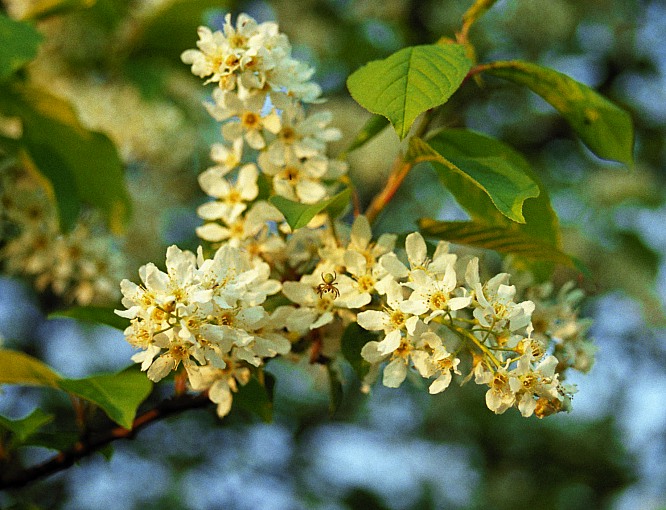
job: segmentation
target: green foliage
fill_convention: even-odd
[[[539,189],[538,196],[524,201],[522,209],[524,224],[518,225],[511,221],[494,206],[490,196],[477,186],[453,172],[439,172],[440,179],[460,204],[474,220],[494,225],[511,225],[534,237],[559,247],[559,226],[557,216],[551,205],[548,192],[523,156],[509,146],[498,140],[470,130],[460,129],[443,129],[432,135],[428,140],[428,144],[437,152],[456,161],[486,157],[504,161],[504,165],[512,168],[519,175],[523,174],[536,183]]]
[[[525,219],[522,212],[523,203],[526,199],[539,196],[539,189],[535,182],[519,167],[512,165],[510,160],[502,156],[492,155],[465,157],[458,155],[449,156],[444,148],[443,154],[434,149],[431,145],[416,137],[410,139],[410,144],[406,159],[414,163],[431,162],[437,171],[447,179],[447,174],[452,173],[463,178],[462,186],[451,191],[456,196],[461,195],[460,190],[465,187],[473,186],[481,190],[487,195],[498,210],[508,218],[516,222],[525,223]],[[470,203],[468,199],[463,198],[464,202]]]
[[[74,111],[68,103],[42,90],[27,86],[6,88],[0,92],[0,111],[20,117],[23,122],[23,133],[21,143],[26,163],[34,165],[34,169],[49,180],[55,194],[62,229],[67,232],[74,226],[83,203],[99,208],[105,215],[110,228],[119,233],[129,217],[131,205],[123,177],[123,166],[115,147],[106,135],[85,129],[79,122]]]
[[[129,369],[115,374],[108,374],[92,376],[82,379],[63,379],[58,382],[61,389],[78,396],[97,405],[114,421],[126,429],[131,429],[139,405],[145,400],[152,390],[153,383],[146,378],[145,374],[133,369]]]
[[[350,75],[347,81],[347,85],[352,96],[359,104],[372,113],[383,115],[391,122],[401,139],[406,137],[416,117],[427,110],[444,104],[460,86],[472,64],[465,54],[465,46],[454,44],[424,45],[405,48],[383,60],[370,62]]]
[[[138,407],[147,397],[152,389],[153,383],[145,377],[143,373],[132,369],[113,374],[98,375],[82,379],[67,379],[63,378],[46,365],[33,357],[18,351],[0,350],[0,384],[43,386],[60,389],[89,401],[99,406],[113,421],[126,428],[130,428]]]
[[[632,121],[629,114],[588,87],[561,73],[532,63],[517,61],[503,61],[490,64],[484,68],[486,72],[528,87],[534,92],[542,97],[556,109],[568,122],[589,149],[602,159],[620,162],[630,167],[633,166],[633,150],[634,138]]]
[[[13,20],[0,13],[0,82],[7,80],[10,77],[19,69],[36,57],[39,46],[42,40],[42,36],[30,23]]]
[[[113,308],[89,306],[79,306],[64,310],[60,310],[49,314],[49,318],[65,317],[98,324],[104,324],[123,331],[129,324],[128,319],[119,316],[115,314]]]
[[[261,374],[264,381],[263,384],[254,376],[244,385],[239,386],[233,398],[233,407],[237,407],[256,415],[262,420],[267,423],[271,422],[273,418],[273,398],[275,379],[271,374],[264,372]]]
[[[12,384],[34,386],[42,386],[58,388],[61,380],[61,377],[45,364],[33,357],[21,352],[1,349],[0,352],[0,384]]]
[[[54,419],[54,415],[46,413],[37,407],[34,411],[24,418],[13,420],[0,415],[0,428],[4,429],[12,434],[11,442],[13,447],[16,447],[27,442],[30,438],[42,428]]]
[[[294,230],[304,227],[319,213],[326,211],[333,217],[341,213],[347,206],[350,200],[351,190],[347,188],[331,198],[314,204],[304,204],[293,201],[278,195],[272,196],[269,200],[284,216],[290,227]]]
[[[529,177],[539,187],[539,195],[523,202],[522,213],[525,223],[516,223],[499,212],[488,195],[468,180],[453,172],[438,172],[440,180],[475,222],[507,228],[533,239],[543,245],[550,245],[558,252],[561,248],[560,229],[557,215],[553,209],[547,189],[522,155],[501,141],[470,130],[460,129],[443,129],[433,134],[428,140],[429,145],[438,152],[454,159],[473,159],[479,157],[490,157],[503,160],[510,166]],[[521,259],[535,275],[537,281],[544,281],[549,278],[554,265],[550,262]]]
[[[526,260],[534,262],[551,262],[572,267],[577,266],[573,259],[550,244],[528,235],[514,228],[489,225],[472,221],[437,221],[429,219],[422,219],[419,225],[421,231],[424,235],[446,240],[452,242],[496,251],[500,253],[514,255]]]

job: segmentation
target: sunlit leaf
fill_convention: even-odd
[[[551,204],[548,192],[522,155],[501,141],[473,131],[464,129],[443,129],[428,139],[428,144],[440,154],[451,160],[462,160],[483,157],[491,157],[501,159],[520,173],[527,175],[539,188],[539,195],[524,201],[522,211],[525,223],[520,225],[520,230],[532,236],[558,247],[560,238],[558,218]],[[488,194],[467,179],[460,177],[456,172],[439,172],[440,179],[458,202],[473,219],[489,224],[506,225],[515,224],[497,210]]]
[[[539,196],[539,189],[535,182],[520,168],[513,165],[510,160],[495,154],[469,157],[453,156],[449,158],[444,156],[427,143],[415,137],[410,140],[409,149],[406,156],[406,160],[416,163],[426,161],[431,162],[439,173],[454,173],[463,178],[469,185],[473,185],[484,191],[498,210],[508,218],[516,222],[525,223],[525,219],[522,212],[523,203],[526,199]]]
[[[131,429],[138,407],[148,396],[152,390],[153,384],[144,373],[133,370],[127,370],[114,374],[108,374],[93,376],[82,379],[63,379],[59,381],[59,386],[64,390],[96,404],[114,421],[124,428]]]
[[[417,116],[427,110],[444,104],[461,85],[472,64],[465,54],[465,46],[453,44],[414,46],[402,49],[385,59],[371,62],[357,70],[348,78],[347,85],[352,97],[362,106],[372,113],[383,115],[390,120],[401,139],[407,134]]]
[[[314,216],[328,209],[334,217],[338,214],[349,204],[351,193],[350,189],[347,188],[333,197],[324,201],[313,204],[304,204],[293,201],[278,195],[273,196],[269,200],[285,217],[287,222],[294,231],[307,225]]]
[[[35,58],[40,44],[42,40],[42,36],[31,24],[24,22],[16,21],[0,13],[0,81],[4,81],[12,75],[25,64]]]
[[[507,227],[493,226],[471,221],[440,221],[429,219],[424,219],[419,222],[420,231],[426,236],[434,237],[452,242],[496,251],[505,254],[515,255],[528,260],[547,261],[572,267],[576,267],[575,261],[569,256],[550,245],[538,239],[529,236],[513,228]]]
[[[440,180],[473,220],[489,225],[510,226],[528,235],[559,249],[561,244],[559,221],[551,203],[548,191],[522,155],[509,146],[498,140],[473,131],[462,129],[445,129],[438,132],[427,141],[439,153],[452,158],[472,158],[485,155],[504,159],[512,166],[520,170],[537,184],[540,191],[539,196],[525,201],[522,210],[525,223],[519,224],[512,221],[499,212],[488,195],[477,186],[454,172],[439,172]],[[553,263],[544,261],[530,261],[514,259],[516,266],[525,266],[535,277],[537,281],[544,281],[549,278],[554,268]]]
[[[0,350],[0,384],[11,384],[35,386],[44,386],[58,388],[61,377],[44,363],[33,357],[22,352],[9,350]]]
[[[95,323],[108,325],[114,328],[124,330],[129,324],[128,319],[116,315],[113,308],[89,306],[80,306],[54,312],[49,314],[49,318],[65,317]]]
[[[526,86],[549,102],[569,123],[588,148],[602,159],[620,162],[633,167],[633,155],[634,135],[632,119],[628,113],[585,85],[557,71],[528,62],[518,61],[503,61],[489,64],[485,69],[488,73]]]

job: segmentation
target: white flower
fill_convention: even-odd
[[[196,228],[196,232],[199,237],[207,241],[214,242],[228,241],[234,246],[239,247],[251,242],[251,238],[257,236],[263,231],[267,229],[267,222],[283,221],[284,217],[276,208],[267,202],[260,201],[255,203],[245,215],[228,224],[222,225],[216,222],[210,222]]]
[[[509,375],[505,367],[498,367],[494,372],[488,369],[484,363],[478,363],[474,369],[475,381],[478,384],[488,384],[490,388],[486,393],[486,403],[488,408],[497,414],[501,414],[514,405],[515,401],[515,394],[512,390],[509,384]]]
[[[315,70],[305,63],[291,58],[285,58],[267,74],[267,80],[274,90],[287,90],[290,94],[306,103],[318,102],[318,99],[321,94],[321,88],[315,83],[310,80]]]
[[[202,189],[210,196],[219,199],[216,201],[205,203],[197,209],[198,215],[205,220],[214,220],[221,219],[228,224],[232,224],[247,207],[246,203],[255,199],[258,194],[257,180],[258,176],[258,170],[254,164],[250,163],[240,169],[235,185],[233,185],[213,167],[199,175],[199,182]]]
[[[354,250],[347,250],[344,254],[344,263],[348,272],[352,275],[352,279],[343,275],[340,278],[339,290],[341,295],[340,300],[343,305],[349,308],[359,308],[370,303],[372,298],[372,293],[386,294],[389,290],[388,285],[393,281],[387,274],[386,270],[374,260],[368,260],[360,253]],[[397,288],[394,288],[394,292],[399,292]]]
[[[403,332],[413,335],[419,318],[408,313],[402,310],[401,306],[404,302],[401,292],[399,288],[388,289],[387,295],[388,307],[381,311],[375,310],[369,310],[358,313],[357,321],[360,326],[367,330],[374,331],[383,331],[385,335],[384,339],[378,343],[377,349],[380,354],[387,354],[391,353],[400,347]],[[394,281],[394,286],[398,286]]]
[[[275,193],[295,201],[311,204],[323,200],[327,195],[327,189],[320,180],[326,174],[329,162],[325,156],[317,155],[311,158],[302,160],[289,151],[281,164],[274,164],[269,158],[268,152],[264,152],[258,157],[258,162],[263,172],[273,177],[273,185]]]
[[[300,305],[300,312],[291,318],[292,329],[301,331],[306,324],[308,329],[317,329],[331,322],[334,318],[334,306],[337,300],[336,295],[330,292],[322,293],[317,292],[318,285],[322,283],[322,275],[334,271],[331,265],[324,263],[317,266],[313,273],[302,277],[299,282],[289,281],[283,283],[283,293],[292,301]]]
[[[436,367],[436,371],[437,377],[429,387],[429,393],[434,394],[444,391],[450,384],[452,377],[451,371],[459,375],[461,375],[457,368],[460,360],[446,350],[444,346],[441,345],[436,347],[432,355],[432,362]]]
[[[410,268],[408,269],[398,258],[394,253],[388,253],[381,258],[380,262],[393,277],[397,279],[409,277],[411,271],[421,270],[433,274],[445,272],[449,267],[454,265],[457,258],[455,254],[448,253],[448,243],[441,241],[439,242],[431,262],[427,255],[427,247],[425,241],[420,233],[416,232],[408,235],[405,242],[405,247]]]
[[[237,138],[230,147],[219,143],[211,144],[210,159],[218,164],[210,169],[211,171],[214,167],[216,175],[224,176],[241,164],[243,148],[243,139]]]
[[[346,249],[356,251],[363,255],[368,260],[375,260],[394,249],[397,236],[394,234],[382,234],[379,238],[376,243],[372,243],[372,234],[369,222],[365,216],[359,215],[355,220],[352,226],[349,243]]]
[[[261,89],[266,79],[266,73],[289,57],[291,49],[285,35],[279,33],[276,23],[265,23],[259,24],[252,18],[244,13],[238,16],[236,27],[232,26],[230,14],[226,16],[223,31],[213,32],[205,27],[198,27],[199,39],[197,43],[198,50],[188,49],[180,56],[183,62],[192,66],[192,73],[203,78],[209,77],[207,82],[218,82],[221,89],[230,90],[237,86],[238,76],[246,86]]]
[[[411,312],[419,315],[430,312],[423,322],[428,323],[436,317],[465,308],[471,304],[471,296],[454,296],[457,283],[455,270],[453,265],[447,265],[443,275],[422,270],[411,270],[411,280],[404,285],[414,290],[408,300],[411,305]],[[464,289],[459,290],[464,293]]]
[[[208,390],[208,394],[211,401],[217,404],[217,414],[221,418],[227,415],[231,409],[233,398],[233,393],[238,391],[238,383],[245,386],[251,377],[249,369],[234,361],[233,358],[229,358],[227,364],[227,368],[223,369],[207,366],[196,367],[189,372],[189,383],[193,390],[198,391],[203,391]]]
[[[553,356],[549,356],[542,360],[534,369],[530,360],[531,356],[528,354],[523,356],[518,360],[516,368],[510,373],[509,386],[516,396],[518,407],[523,417],[528,417],[533,414],[537,406],[537,397],[545,397],[551,399],[558,399],[560,396],[558,392],[559,381],[555,369],[559,361]]]
[[[338,129],[326,127],[332,121],[332,114],[328,111],[319,112],[306,116],[303,106],[292,98],[284,94],[271,94],[271,99],[274,105],[282,111],[281,120],[281,127],[275,139],[267,148],[267,157],[273,165],[284,165],[287,157],[291,154],[299,159],[307,159],[319,155],[323,155],[329,142],[341,139],[341,133]]]
[[[500,273],[489,280],[485,285],[481,284],[478,273],[478,259],[474,258],[468,265],[466,275],[466,281],[473,291],[475,311],[474,316],[484,328],[492,328],[497,331],[507,327],[511,331],[516,331],[526,327],[530,324],[532,313],[535,307],[532,301],[524,301],[516,304],[513,300],[516,293],[516,287],[507,285],[509,277],[508,273]]]
[[[214,105],[206,104],[208,111],[218,121],[230,120],[222,126],[222,134],[225,140],[233,143],[242,139],[253,149],[263,149],[266,145],[264,130],[274,134],[280,131],[280,119],[277,113],[273,110],[263,117],[262,113],[266,100],[265,94],[258,93],[242,99],[235,92],[216,89],[213,93]]]

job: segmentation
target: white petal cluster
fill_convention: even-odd
[[[439,393],[449,386],[453,373],[459,374],[460,359],[456,353],[466,353],[472,365],[475,382],[490,386],[485,399],[488,407],[498,414],[516,406],[525,417],[535,414],[540,417],[565,409],[570,394],[562,388],[557,371],[558,359],[552,355],[545,356],[544,344],[532,337],[531,316],[536,307],[532,301],[516,301],[516,287],[508,283],[509,275],[503,272],[484,283],[480,280],[478,259],[472,258],[466,266],[464,281],[460,283],[456,269],[457,256],[448,252],[448,243],[439,242],[431,260],[428,256],[426,243],[419,233],[407,235],[405,246],[408,264],[404,264],[393,251],[385,252],[375,263],[384,269],[381,292],[375,292],[378,308],[361,311],[357,316],[357,323],[366,330],[379,332],[380,340],[368,342],[361,351],[363,358],[371,364],[370,378],[376,376],[379,366],[384,363],[383,385],[396,388],[405,380],[410,368],[426,379],[434,378],[429,388],[430,393]]]
[[[591,355],[582,339],[584,329],[573,308],[576,295],[567,291],[554,302],[534,290],[535,299],[524,299],[506,272],[482,280],[477,257],[461,262],[442,240],[431,254],[423,237],[417,232],[406,236],[404,254],[396,252],[394,233],[374,239],[368,220],[359,214],[349,229],[322,213],[311,219],[307,226],[293,232],[281,213],[268,198],[277,195],[302,204],[315,204],[332,196],[340,188],[348,166],[325,155],[329,143],[341,138],[329,112],[311,112],[307,107],[319,97],[320,89],[310,81],[314,70],[292,58],[290,43],[274,23],[261,23],[241,14],[234,26],[227,15],[222,32],[200,27],[197,48],[181,54],[195,75],[217,84],[207,111],[221,126],[222,142],[211,145],[212,166],[199,175],[200,188],[212,199],[197,208],[204,222],[196,234],[217,250],[211,260],[171,247],[167,253],[166,274],[150,263],[140,270],[142,286],[123,281],[125,311],[117,312],[132,321],[126,332],[127,340],[142,351],[133,357],[155,382],[182,366],[193,391],[207,391],[222,417],[227,414],[239,385],[246,384],[268,358],[288,354],[291,359],[328,364],[344,351],[343,335],[354,322],[376,337],[364,344],[359,355],[369,364],[364,389],[381,374],[384,386],[399,387],[410,374],[428,380],[430,394],[441,393],[451,385],[454,374],[487,386],[486,405],[497,414],[515,406],[523,416],[543,417],[567,409],[573,390],[561,385],[562,370],[568,366],[583,368]],[[270,300],[270,313],[264,308],[265,300],[281,290],[283,295]]]
[[[127,342],[142,350],[133,356],[133,361],[140,363],[150,379],[157,382],[182,365],[186,371],[191,387],[198,390],[210,389],[211,399],[218,404],[218,412],[222,415],[229,411],[232,391],[236,390],[236,382],[243,384],[248,381],[249,367],[260,367],[265,359],[289,352],[291,345],[282,333],[285,324],[262,307],[267,297],[281,291],[280,282],[269,278],[270,268],[265,262],[251,259],[247,253],[226,243],[211,259],[204,259],[201,251],[196,255],[172,245],[167,251],[165,273],[152,263],[140,267],[141,285],[124,279],[121,283],[125,310],[116,310],[117,314],[132,320],[125,332]]]
[[[291,46],[286,35],[279,32],[278,24],[271,22],[259,23],[247,14],[239,14],[235,28],[231,22],[231,15],[227,14],[223,30],[213,32],[207,27],[199,27],[197,49],[186,50],[182,55],[183,62],[191,65],[192,74],[207,79],[206,83],[217,82],[222,90],[232,90],[239,87],[247,89],[261,89],[268,85],[275,90],[287,90],[300,99],[313,102],[320,94],[320,88],[310,80],[314,71],[308,65],[291,58]]]
[[[475,367],[474,375],[476,384],[487,384],[489,388],[486,393],[486,403],[489,409],[498,414],[502,414],[511,407],[517,407],[524,418],[535,414],[540,418],[561,410],[567,406],[571,396],[560,384],[559,375],[555,371],[558,361],[554,356],[536,357],[530,351],[517,358],[507,361],[505,365],[490,371],[484,363],[480,363]]]
[[[212,93],[212,103],[205,105],[212,117],[222,123],[221,132],[224,142],[213,144],[210,155],[215,165],[203,172],[199,179],[201,187],[213,200],[201,206],[197,212],[207,223],[196,231],[203,240],[216,243],[236,238],[236,244],[254,243],[261,230],[254,221],[261,217],[261,222],[281,220],[281,216],[263,205],[248,225],[246,219],[258,203],[260,179],[270,187],[269,194],[279,195],[297,202],[312,204],[330,197],[339,187],[339,183],[330,184],[347,172],[347,163],[330,159],[326,154],[328,143],[341,137],[340,130],[328,126],[332,120],[330,112],[307,112],[304,103],[316,101],[322,90],[311,80],[313,69],[292,58],[289,41],[275,23],[258,23],[248,15],[240,14],[234,27],[228,14],[223,31],[213,32],[204,26],[199,28],[198,49],[185,50],[181,60],[191,65],[194,74],[220,85]],[[257,164],[247,162],[249,157],[255,158]],[[259,250],[272,249],[261,246]]]

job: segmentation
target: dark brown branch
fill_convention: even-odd
[[[137,417],[134,421],[131,430],[120,427],[113,428],[91,438],[77,442],[70,450],[63,451],[41,464],[26,469],[7,477],[0,476],[0,490],[13,489],[19,488],[37,480],[68,468],[81,459],[101,449],[112,442],[119,439],[132,439],[138,431],[150,424],[172,415],[178,414],[187,410],[205,407],[211,403],[206,393],[195,395],[185,394],[162,402],[155,407]]]

